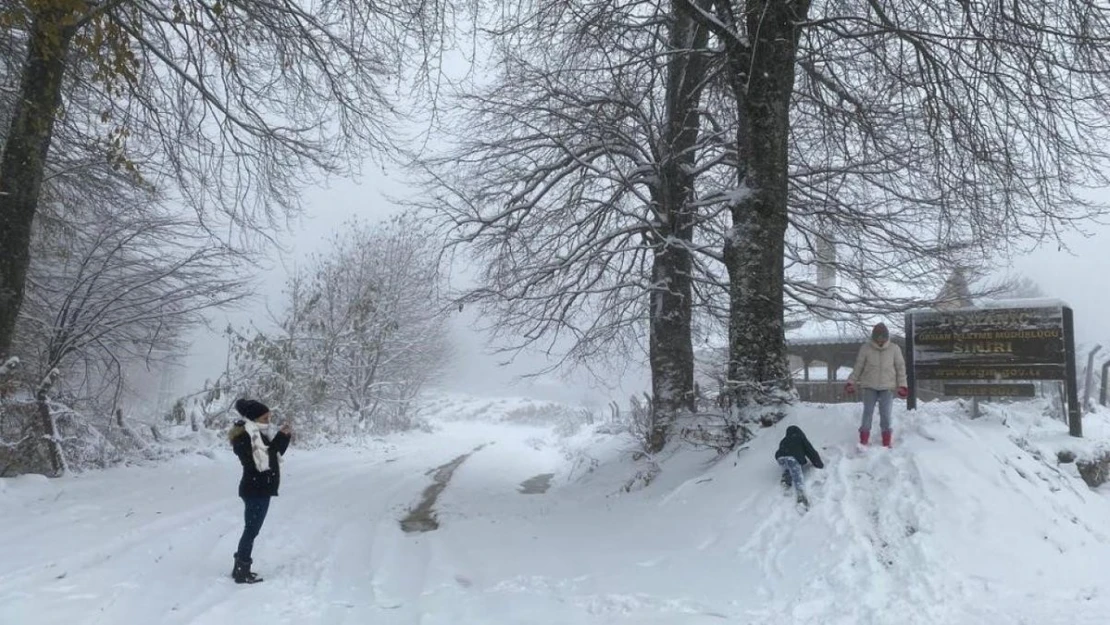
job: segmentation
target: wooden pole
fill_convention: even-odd
[[[1095,357],[1102,347],[1101,345],[1096,345],[1089,353],[1087,369],[1085,379],[1083,408],[1087,412],[1093,411],[1093,406],[1091,402],[1091,390],[1094,384],[1094,377]]]
[[[1108,398],[1108,386],[1110,386],[1110,359],[1102,365],[1100,400],[1100,405],[1107,406]]]
[[[1067,402],[1069,430],[1069,434],[1074,437],[1082,437],[1082,413],[1078,396],[1075,338],[1074,337],[1074,316],[1071,307],[1063,307],[1064,339],[1065,337],[1066,376],[1065,383]]]
[[[917,382],[915,372],[914,345],[915,347],[913,317],[913,313],[906,313],[905,318],[904,327],[905,349],[904,359],[906,364],[907,381],[909,393],[907,399],[907,410],[912,410],[916,409],[917,399]]]

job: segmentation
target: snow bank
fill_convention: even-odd
[[[789,419],[724,459],[698,451],[672,450],[658,459],[663,471],[642,489],[630,491],[625,486],[642,467],[629,440],[611,437],[577,436],[577,454],[595,460],[586,473],[563,466],[543,517],[524,517],[519,525],[504,526],[492,516],[470,514],[445,525],[440,541],[503,547],[482,552],[484,575],[467,576],[485,595],[449,593],[431,623],[447,623],[463,614],[501,614],[488,622],[572,623],[713,622],[716,618],[751,624],[859,624],[1102,623],[1110,601],[1103,571],[1110,554],[1110,531],[1101,529],[1110,517],[1110,500],[1083,484],[1072,466],[1058,464],[1050,450],[1070,442],[1064,423],[1045,417],[1041,404],[993,406],[982,419],[971,421],[958,403],[927,404],[914,414],[898,413],[895,449],[856,449],[856,406],[801,406]],[[810,472],[812,509],[802,516],[778,484],[778,469],[772,458],[781,431],[791,423],[803,426],[825,457],[827,470]],[[1090,419],[1089,432],[1100,431],[1099,419]],[[468,493],[454,491],[460,508]]]

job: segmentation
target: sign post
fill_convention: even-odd
[[[912,312],[906,315],[907,380],[910,392],[906,408],[915,409],[919,384],[923,381],[944,382],[944,395],[978,398],[995,397],[1027,397],[1033,395],[1033,385],[1015,382],[1059,380],[1065,382],[1070,435],[1082,437],[1081,416],[1076,375],[1073,314],[1071,308],[1061,305],[1054,306],[1033,306],[1016,308],[940,310]]]
[[[907,381],[909,392],[907,399],[907,410],[912,410],[916,409],[917,401],[917,379],[915,373],[915,364],[916,360],[914,356],[915,350],[914,334],[915,335],[913,312],[905,315],[905,356],[907,377]]]
[[[1068,410],[1069,435],[1076,437],[1082,437],[1081,409],[1079,405],[1076,363],[1076,351],[1074,339],[1074,324],[1073,311],[1067,307],[1063,307],[1063,322],[1067,370],[1065,382]]]

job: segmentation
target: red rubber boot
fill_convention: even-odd
[[[892,446],[892,431],[882,431],[882,445],[888,448]]]
[[[869,443],[870,431],[862,431],[862,429],[859,433],[859,438],[861,446],[867,446]]]

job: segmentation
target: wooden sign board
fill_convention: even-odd
[[[915,367],[918,380],[1060,380],[1066,377],[1063,313],[1061,308],[1024,308],[1020,309],[940,311],[913,314],[913,338]]]
[[[907,408],[915,409],[918,381],[945,381],[945,395],[980,397],[1034,397],[1032,384],[1005,384],[1011,381],[1064,381],[1066,388],[1070,434],[1082,436],[1076,377],[1073,310],[1061,304],[1023,307],[919,311],[906,314],[906,357],[910,391]],[[986,387],[997,389],[992,394]]]

